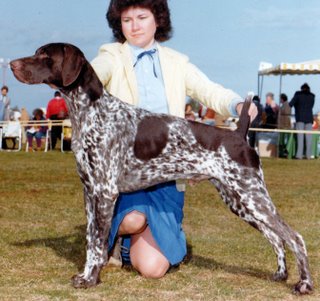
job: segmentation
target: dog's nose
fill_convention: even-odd
[[[23,63],[19,60],[14,60],[10,62],[10,68],[13,70],[21,68],[22,64]]]

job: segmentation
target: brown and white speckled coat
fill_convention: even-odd
[[[274,280],[286,280],[288,276],[285,257],[285,243],[291,249],[296,257],[300,279],[294,288],[295,292],[303,294],[311,292],[313,287],[309,269],[306,249],[302,237],[291,229],[281,218],[271,200],[265,184],[259,158],[255,151],[249,147],[245,139],[249,125],[248,108],[250,102],[246,102],[242,111],[239,128],[234,132],[212,127],[175,117],[151,113],[124,103],[103,90],[102,85],[80,50],[69,44],[56,43],[46,45],[38,49],[33,56],[12,61],[11,67],[17,79],[24,83],[33,84],[45,83],[58,88],[66,95],[73,130],[72,147],[77,163],[79,175],[83,183],[87,217],[87,254],[85,267],[83,272],[73,277],[73,286],[85,288],[96,285],[99,281],[99,273],[108,260],[107,249],[107,240],[115,203],[119,192],[133,191],[159,183],[176,179],[210,179],[231,211],[261,232],[271,244],[277,256],[278,269],[274,275]]]

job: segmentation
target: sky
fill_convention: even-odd
[[[298,0],[168,0],[174,29],[173,36],[165,45],[189,56],[190,60],[213,81],[233,90],[243,97],[250,91],[257,93],[257,72],[261,61],[276,65],[282,62],[299,62],[320,59],[320,0]],[[112,34],[104,17],[110,0],[1,0],[0,37],[0,58],[11,59],[32,55],[41,45],[53,42],[67,42],[78,46],[84,53],[90,62],[96,55],[101,44],[112,42]],[[54,91],[46,85],[29,86],[18,82],[13,76],[11,70],[2,68],[0,82],[9,85],[12,106],[25,107],[29,112],[38,107],[46,107],[47,103],[53,96]],[[308,82],[312,90],[316,95],[316,102],[314,113],[320,112],[320,76],[284,76],[282,90],[291,99],[294,93],[304,82]],[[265,77],[262,98],[264,104],[266,92],[274,92],[278,101],[279,89],[279,77]]]

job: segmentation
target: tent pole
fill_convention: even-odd
[[[282,92],[282,72],[280,72],[280,77],[279,92],[279,105],[280,103],[280,96]]]
[[[259,79],[258,82],[258,94],[259,98],[261,98],[263,86],[264,75],[260,75],[258,79]],[[261,81],[260,79],[261,77]]]
[[[280,116],[281,112],[280,110],[281,102],[280,98],[281,100],[282,86],[282,73],[280,70],[280,75],[279,92],[279,106],[277,122],[277,128],[280,129],[280,125],[279,120],[280,122]],[[277,156],[279,159],[280,155],[280,135],[282,134],[279,134],[277,148]]]

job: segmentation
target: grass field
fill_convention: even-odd
[[[263,160],[266,181],[271,195],[281,214],[289,224],[304,236],[308,248],[311,270],[315,284],[315,291],[312,296],[298,297],[291,294],[291,288],[298,278],[296,267],[292,254],[288,251],[289,280],[285,283],[276,283],[271,280],[271,275],[276,269],[276,258],[271,248],[262,235],[229,212],[216,193],[215,188],[205,181],[193,187],[187,186],[184,227],[188,238],[189,252],[187,261],[160,280],[148,280],[141,277],[135,272],[129,269],[104,269],[101,276],[103,282],[98,287],[87,290],[74,290],[70,284],[70,277],[83,267],[85,252],[85,219],[81,185],[75,170],[75,162],[72,154],[65,154],[55,151],[47,153],[0,153],[0,271],[0,300],[210,300],[320,300],[320,160],[306,161],[267,159]]]

